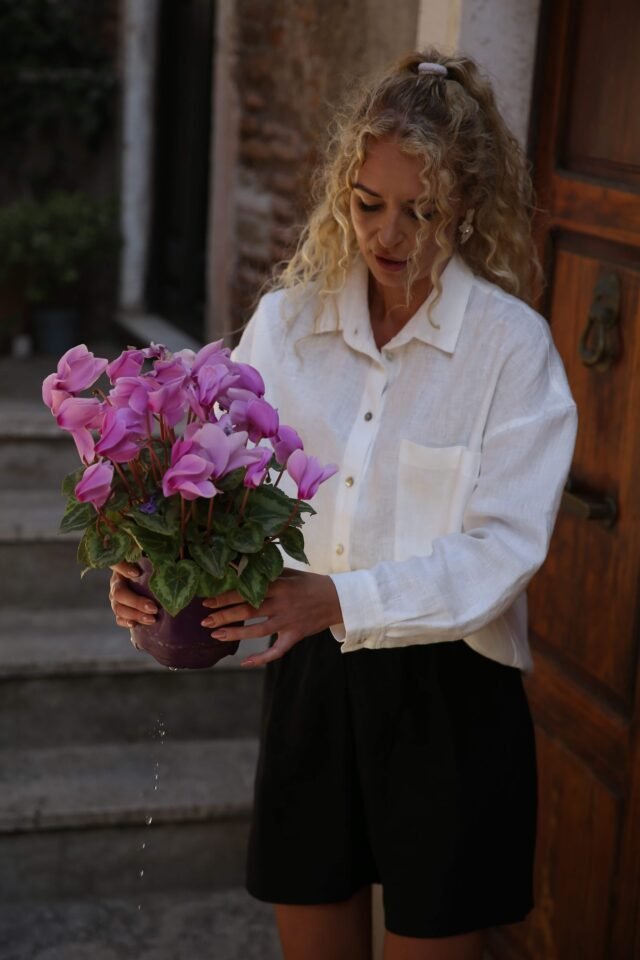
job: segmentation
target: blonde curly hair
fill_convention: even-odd
[[[416,198],[415,211],[420,223],[408,272],[405,294],[409,305],[412,285],[418,272],[417,261],[424,240],[433,229],[438,250],[430,272],[436,300],[441,296],[440,267],[454,251],[445,234],[454,214],[452,203],[454,191],[466,207],[475,210],[473,235],[457,251],[473,272],[531,304],[536,297],[542,274],[531,228],[534,200],[528,160],[498,111],[492,86],[472,59],[461,55],[446,56],[433,47],[408,54],[390,66],[379,78],[366,82],[346,99],[331,123],[325,157],[312,179],[312,209],[292,258],[279,265],[265,289],[285,289],[305,301],[317,294],[320,310],[325,300],[340,290],[359,250],[350,214],[350,195],[370,139],[392,138],[403,151],[422,160],[423,196]],[[420,61],[438,62],[447,68],[448,76],[418,72]],[[437,215],[431,223],[422,215],[421,209],[427,200]]]

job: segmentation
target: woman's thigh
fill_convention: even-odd
[[[385,935],[383,960],[482,960],[485,946],[486,936],[484,930],[462,935],[444,938],[426,939],[400,936],[387,931]]]
[[[356,960],[371,960],[372,952],[371,913],[371,886],[364,886],[347,900],[324,904],[306,905],[294,905],[274,904],[276,919],[283,952],[283,960]]]

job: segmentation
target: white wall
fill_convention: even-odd
[[[418,26],[418,48],[433,42],[448,51],[457,50],[475,59],[492,80],[500,107],[512,131],[525,148],[529,122],[534,64],[540,6],[540,0],[422,0]]]

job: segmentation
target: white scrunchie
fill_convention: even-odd
[[[418,64],[417,68],[419,73],[428,74],[434,74],[445,77],[448,76],[448,70],[446,66],[438,63],[422,61]]]

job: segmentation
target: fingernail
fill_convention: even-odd
[[[240,665],[243,666],[254,666],[256,661],[252,659],[247,659],[249,660],[242,661]]]
[[[211,636],[217,639],[224,640],[227,636],[227,634],[225,630],[218,630],[211,633]]]
[[[155,623],[155,618],[151,617],[146,617],[146,616],[142,618],[142,622],[146,624],[150,625]]]
[[[143,610],[148,613],[155,614],[156,612],[156,608],[154,605],[150,604],[145,604]]]

